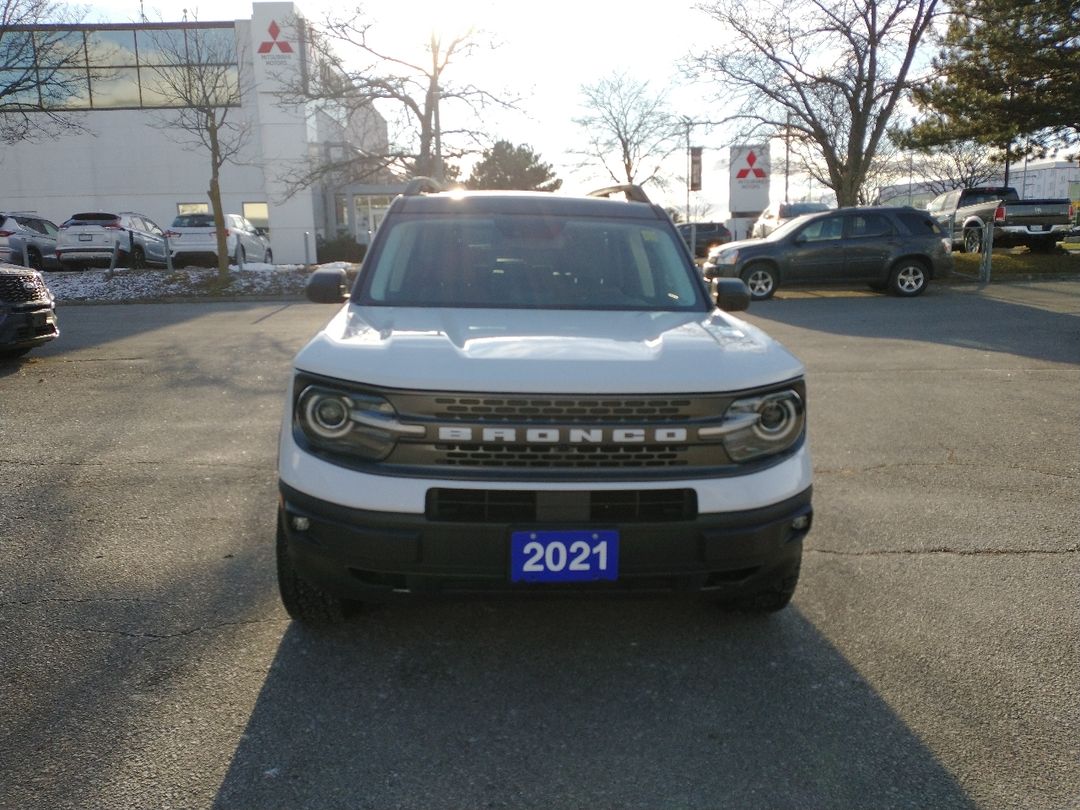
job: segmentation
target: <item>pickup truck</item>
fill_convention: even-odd
[[[983,241],[984,230],[988,223],[993,224],[993,244],[1003,246],[1027,246],[1034,252],[1050,252],[1070,232],[1072,217],[1072,207],[1069,199],[1047,199],[1021,200],[1015,189],[1010,187],[969,187],[950,191],[937,197],[927,206],[927,210],[955,246],[971,253],[980,252]]]

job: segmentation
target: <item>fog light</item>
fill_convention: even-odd
[[[808,529],[810,525],[811,519],[809,515],[803,515],[794,519],[791,524],[792,529],[799,531]]]
[[[300,516],[295,516],[291,518],[291,523],[294,530],[299,531],[307,531],[310,527],[310,521],[308,518]]]

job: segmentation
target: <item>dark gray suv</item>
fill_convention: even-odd
[[[0,360],[21,356],[33,348],[56,338],[59,334],[54,297],[48,288],[40,272],[35,269],[0,262]]]
[[[780,285],[864,282],[876,290],[887,290],[898,296],[911,297],[922,293],[930,280],[948,275],[953,267],[951,244],[928,213],[911,208],[865,207],[840,209],[798,217],[781,226],[764,239],[744,240],[713,248],[702,267],[706,278],[733,277],[743,279],[755,300],[768,299]]]

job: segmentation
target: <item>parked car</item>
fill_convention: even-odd
[[[801,216],[788,222],[763,239],[738,241],[712,250],[703,266],[706,278],[735,277],[744,279],[754,299],[767,299],[783,284],[863,281],[879,291],[887,289],[894,294],[909,297],[921,294],[930,280],[948,275],[952,269],[951,243],[927,212],[909,208],[866,207],[834,210]]]
[[[198,264],[202,263],[217,264],[217,240],[213,214],[198,213],[177,216],[167,232],[174,262]],[[272,263],[273,258],[270,242],[264,230],[253,225],[245,218],[235,214],[225,214],[225,220],[227,253],[233,263],[242,261]]]
[[[1054,250],[1058,242],[1070,234],[1073,212],[1071,202],[1066,198],[1021,200],[1015,189],[1010,187],[969,187],[950,191],[937,197],[927,206],[927,210],[956,247],[970,253],[977,253],[981,250],[986,226],[992,222],[994,244],[1004,246],[1027,246],[1031,251],[1046,252]]]
[[[32,267],[38,270],[53,269],[57,266],[55,251],[58,228],[54,223],[33,212],[0,212],[0,262],[5,262]]]
[[[133,212],[110,213],[106,212],[86,212],[75,214],[58,228],[56,255],[61,269],[69,269],[79,266],[110,263],[114,250],[119,247],[118,262],[137,269],[152,264],[166,264],[165,234],[163,230],[146,215]]]
[[[696,223],[684,223],[677,226],[679,232],[689,247],[693,237],[693,251],[695,256],[705,256],[710,248],[720,244],[724,244],[731,241],[732,235],[729,230],[723,223],[713,222],[700,222]]]
[[[20,356],[33,348],[56,338],[59,334],[58,325],[55,309],[55,299],[38,270],[6,263],[0,263],[0,359]]]
[[[811,202],[786,203],[772,203],[757,219],[751,229],[750,238],[763,238],[787,222],[802,215],[830,210],[829,206],[823,203]]]
[[[812,524],[812,469],[805,431],[806,390],[802,363],[761,331],[728,313],[750,304],[743,282],[723,279],[712,299],[668,216],[637,186],[606,187],[582,198],[539,192],[439,193],[440,184],[417,178],[390,206],[352,287],[343,268],[321,268],[308,279],[308,299],[336,306],[333,318],[294,358],[280,435],[276,554],[281,601],[292,618],[311,624],[341,622],[355,602],[485,590],[521,594],[693,592],[727,606],[758,612],[780,610],[789,602],[798,581],[803,541]]]

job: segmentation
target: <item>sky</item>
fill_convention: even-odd
[[[662,11],[625,0],[549,0],[544,5],[478,0],[383,0],[362,6],[374,25],[369,37],[386,51],[409,59],[423,60],[425,43],[433,27],[449,37],[473,27],[486,32],[497,46],[464,60],[446,76],[476,85],[491,92],[521,99],[519,112],[486,111],[480,124],[493,138],[528,145],[563,178],[563,190],[578,193],[611,181],[600,173],[591,176],[575,168],[581,159],[571,153],[586,147],[585,132],[572,121],[586,112],[580,105],[580,88],[619,71],[665,93],[673,113],[693,119],[716,119],[716,85],[693,86],[679,71],[679,61],[702,43],[715,41],[716,24],[689,2],[666,3]],[[207,8],[195,5],[196,0],[143,0],[100,0],[91,4],[88,21],[120,23],[139,20],[141,10],[150,20],[180,20],[186,11],[202,21],[241,19],[251,17],[251,3],[244,0],[218,0]],[[694,192],[691,202],[695,209],[712,206],[705,218],[722,218],[727,209],[727,133],[699,128],[692,135],[693,145],[704,147],[702,192]],[[329,12],[338,17],[349,16],[355,6],[320,0],[301,0],[297,4],[308,19],[317,25]],[[677,181],[667,191],[650,187],[650,195],[661,204],[685,208],[686,188]],[[672,158],[671,173],[685,175],[685,151]],[[453,112],[443,108],[443,130],[454,127]]]

